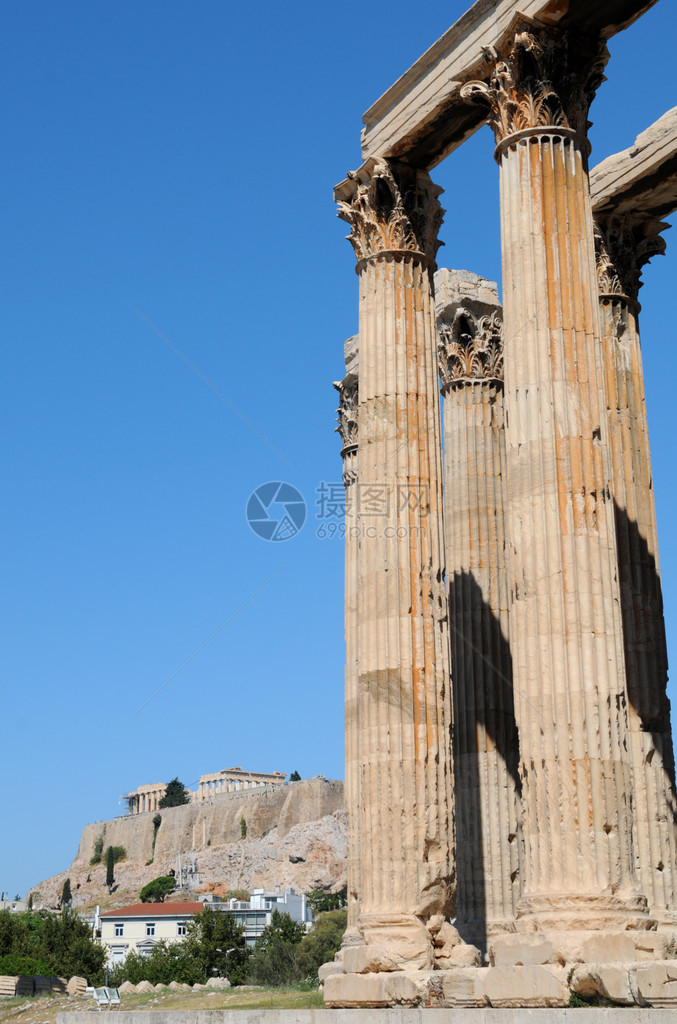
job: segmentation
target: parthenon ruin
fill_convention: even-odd
[[[285,773],[279,772],[267,773],[246,771],[239,767],[201,775],[197,784],[196,790],[187,790],[191,803],[199,803],[209,800],[218,795],[267,786],[284,784],[286,777]],[[127,802],[129,814],[146,813],[158,809],[160,802],[166,791],[166,784],[147,784],[138,786],[135,790],[124,795]]]
[[[359,331],[346,345],[346,378],[337,384],[346,498],[346,797],[349,811],[348,928],[337,962],[323,968],[325,1000],[330,1006],[565,1006],[575,997],[627,1005],[677,1006],[677,797],[667,695],[667,661],[638,321],[641,268],[664,247],[665,217],[677,208],[677,107],[639,137],[634,146],[588,172],[588,113],[608,61],[607,40],[653,6],[650,0],[480,0],[365,114],[361,165],[334,189],[340,216],[349,224],[359,283]],[[499,170],[503,304],[495,284],[468,272],[435,268],[443,211],[429,171],[486,122],[494,132]]]

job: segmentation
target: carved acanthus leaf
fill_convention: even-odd
[[[355,187],[349,199],[338,201],[338,216],[351,224],[351,233],[348,237],[359,260],[388,251],[409,251],[422,253],[432,262],[441,243],[437,239],[444,213],[437,198],[443,190],[434,184],[427,173],[392,161],[376,160],[367,172],[359,172],[353,176]]]
[[[502,318],[499,312],[477,314],[465,307],[458,308],[451,323],[444,322],[438,323],[438,351],[441,379],[444,387],[468,381],[483,380],[503,380],[503,357]]]
[[[598,86],[605,80],[604,70],[609,54],[604,41],[582,37],[548,27],[527,24],[519,27],[502,53],[492,48],[485,48],[485,58],[490,66],[486,80],[468,82],[461,90],[461,97],[467,102],[484,104],[488,109],[488,122],[494,132],[497,143],[509,135],[525,129],[537,127],[565,127],[585,136],[589,124],[586,117]]]
[[[341,436],[344,448],[350,445],[357,444],[358,438],[358,376],[349,373],[342,381],[333,383],[339,394],[339,406],[337,410],[337,419],[338,425],[336,430]]]
[[[642,283],[640,279],[643,267],[653,256],[665,254],[666,242],[660,233],[670,227],[668,223],[639,212],[619,215],[597,215],[595,223],[595,243],[598,286],[601,294],[612,295],[624,295],[636,301]]]

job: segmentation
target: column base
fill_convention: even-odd
[[[639,894],[621,897],[595,894],[560,894],[554,893],[523,897],[519,902],[517,908],[516,929],[521,932],[536,931],[542,932],[580,930],[599,931],[652,930],[656,929],[656,921],[649,916],[646,896]]]
[[[571,931],[525,932],[504,935],[494,939],[489,948],[489,961],[492,966],[519,966],[552,964],[561,966],[582,963],[630,963],[651,960],[660,960],[672,957],[675,946],[675,936],[654,931],[608,930],[573,930]]]
[[[467,968],[443,971],[410,971],[332,975],[324,981],[325,1006],[338,1008],[387,1007],[456,1008],[540,1008],[603,1006],[677,1007],[677,959],[638,962],[580,964],[572,968],[559,965],[513,965]]]
[[[406,969],[423,970],[433,968],[434,956],[432,937],[422,921],[416,915],[396,914],[361,914],[358,923],[358,929],[362,944],[354,944],[354,934],[350,945],[346,944],[342,949],[345,971],[349,974],[359,974],[385,972],[398,972]]]

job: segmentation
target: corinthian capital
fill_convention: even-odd
[[[642,283],[640,279],[643,267],[653,256],[664,254],[666,245],[660,233],[671,226],[667,223],[644,212],[619,214],[598,214],[595,218],[595,243],[598,285],[600,294],[625,296],[636,302]]]
[[[518,26],[507,44],[500,52],[492,47],[485,50],[488,72],[486,79],[468,82],[461,90],[461,96],[467,102],[483,103],[488,109],[488,122],[494,132],[497,143],[513,133],[531,128],[544,127],[568,128],[585,137],[589,123],[587,119],[589,107],[599,86],[605,79],[603,72],[609,55],[604,41],[574,35],[565,31],[529,23]]]
[[[346,377],[341,381],[333,384],[339,394],[339,406],[337,410],[337,418],[338,426],[336,430],[340,434],[344,448],[350,445],[357,444],[358,438],[358,376],[353,373],[348,373]]]
[[[427,173],[393,161],[379,159],[368,161],[358,172],[352,173],[335,190],[339,216],[350,224],[351,232],[348,237],[359,261],[382,253],[421,254],[432,264],[440,243],[437,237],[444,213],[437,198],[443,190],[434,184]]]
[[[457,308],[451,323],[438,322],[438,351],[441,381],[444,388],[468,381],[477,380],[482,381],[503,379],[503,356],[502,319],[499,312],[477,315],[467,307]]]

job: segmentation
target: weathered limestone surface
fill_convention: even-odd
[[[335,189],[340,214],[350,225],[359,278],[359,436],[357,656],[358,660],[357,742],[348,738],[348,748],[359,752],[359,931],[365,945],[343,949],[347,971],[401,970],[403,966],[431,967],[437,947],[426,925],[453,908],[453,820],[447,617],[443,573],[442,486],[432,274],[442,213],[437,188],[425,173],[384,161],[370,163]]]
[[[467,272],[442,269],[435,274],[435,286],[444,428],[445,533],[454,705],[454,748],[457,849],[457,899],[455,924],[465,939],[486,951],[487,941],[499,931],[513,928],[520,881],[518,848],[519,818],[518,742],[514,711],[508,631],[508,590],[505,557],[504,501],[505,467],[502,313],[495,284]]]
[[[373,1007],[420,1008],[420,1022],[430,1015],[434,1007],[454,1008],[454,1022],[462,1018],[458,1012],[461,1008],[474,1009],[468,1020],[479,1022],[486,1020],[500,1024],[513,1020],[521,1022],[532,1019],[530,1011],[559,1008],[559,1013],[538,1014],[533,1018],[548,1024],[558,1020],[578,1020],[581,1010],[585,1008],[585,1022],[593,1022],[596,1014],[608,1012],[594,1007],[594,1003],[601,999],[614,1004],[609,1021],[642,1021],[643,1007],[652,1007],[650,1021],[657,1022],[660,1008],[677,1007],[677,961],[670,959],[626,964],[607,962],[587,963],[570,968],[559,963],[503,965],[486,968],[462,968],[432,972],[407,970],[398,973],[352,974],[334,974],[324,980],[325,1000],[329,1007]],[[593,1004],[567,1012],[572,993]]]
[[[667,655],[658,552],[657,534],[638,321],[638,295],[642,265],[666,246],[659,233],[668,225],[638,207],[634,212],[597,214],[597,259],[603,344],[602,351],[613,469],[612,485],[616,522],[623,623],[623,639],[629,703],[630,748],[633,771],[636,869],[653,916],[674,926],[677,916],[677,800],[667,684]],[[673,128],[677,127],[677,117],[665,115]],[[644,135],[654,138],[659,134],[650,130]]]
[[[338,428],[342,441],[343,481],[345,488],[345,632],[346,653],[345,674],[345,734],[346,738],[345,761],[345,789],[346,803],[351,809],[348,825],[348,851],[347,874],[348,884],[347,931],[343,941],[344,946],[360,943],[357,927],[360,885],[359,880],[360,861],[359,854],[359,807],[360,791],[359,768],[360,762],[359,749],[360,733],[358,717],[358,671],[357,632],[358,626],[359,532],[357,528],[358,438],[359,337],[355,336],[346,341],[344,348],[346,369],[346,376],[334,385],[339,393]]]
[[[521,26],[505,50],[492,61],[487,81],[464,86],[463,96],[483,104],[496,137],[500,177],[504,285],[506,445],[508,478],[508,537],[511,565],[510,633],[522,784],[522,819],[525,849],[522,895],[518,911],[524,925],[544,929],[642,927],[647,901],[638,888],[632,842],[631,774],[614,515],[610,495],[611,470],[606,412],[597,356],[600,338],[593,228],[587,177],[585,133],[588,107],[604,70],[606,49],[556,31]]]
[[[360,279],[360,474],[358,497],[357,601],[349,600],[348,615],[356,615],[356,711],[348,754],[359,766],[353,801],[358,810],[354,931],[365,943],[344,948],[342,970],[326,969],[325,1000],[329,1006],[501,1008],[566,1007],[571,995],[637,1005],[677,1006],[674,932],[677,922],[677,813],[655,519],[637,320],[640,267],[662,248],[663,217],[677,207],[677,107],[625,151],[602,163],[588,183],[588,110],[609,59],[604,41],[653,5],[639,0],[480,0],[365,114],[364,165],[336,189],[342,216],[351,223]],[[451,806],[450,747],[444,745],[446,680],[439,674],[422,715],[421,733],[407,719],[418,670],[429,683],[444,649],[444,600],[429,586],[442,628],[426,630],[425,570],[444,566],[441,540],[424,549],[363,531],[362,485],[392,496],[400,485],[431,481],[429,508],[439,511],[436,421],[428,399],[431,244],[429,178],[417,168],[430,168],[486,121],[494,129],[500,175],[505,327],[502,342],[497,294],[471,275],[438,275],[441,368],[444,400],[445,510],[458,852],[457,929],[446,920],[452,904],[434,906],[427,894],[441,895],[442,871],[428,884],[419,870],[432,843],[452,894],[453,827],[444,818]],[[430,766],[407,752],[419,734],[439,769],[425,829],[421,813]],[[419,615],[431,670],[407,632]],[[489,947],[490,968],[480,968],[478,951],[461,938]],[[420,930],[424,923],[432,940],[432,953]]]

